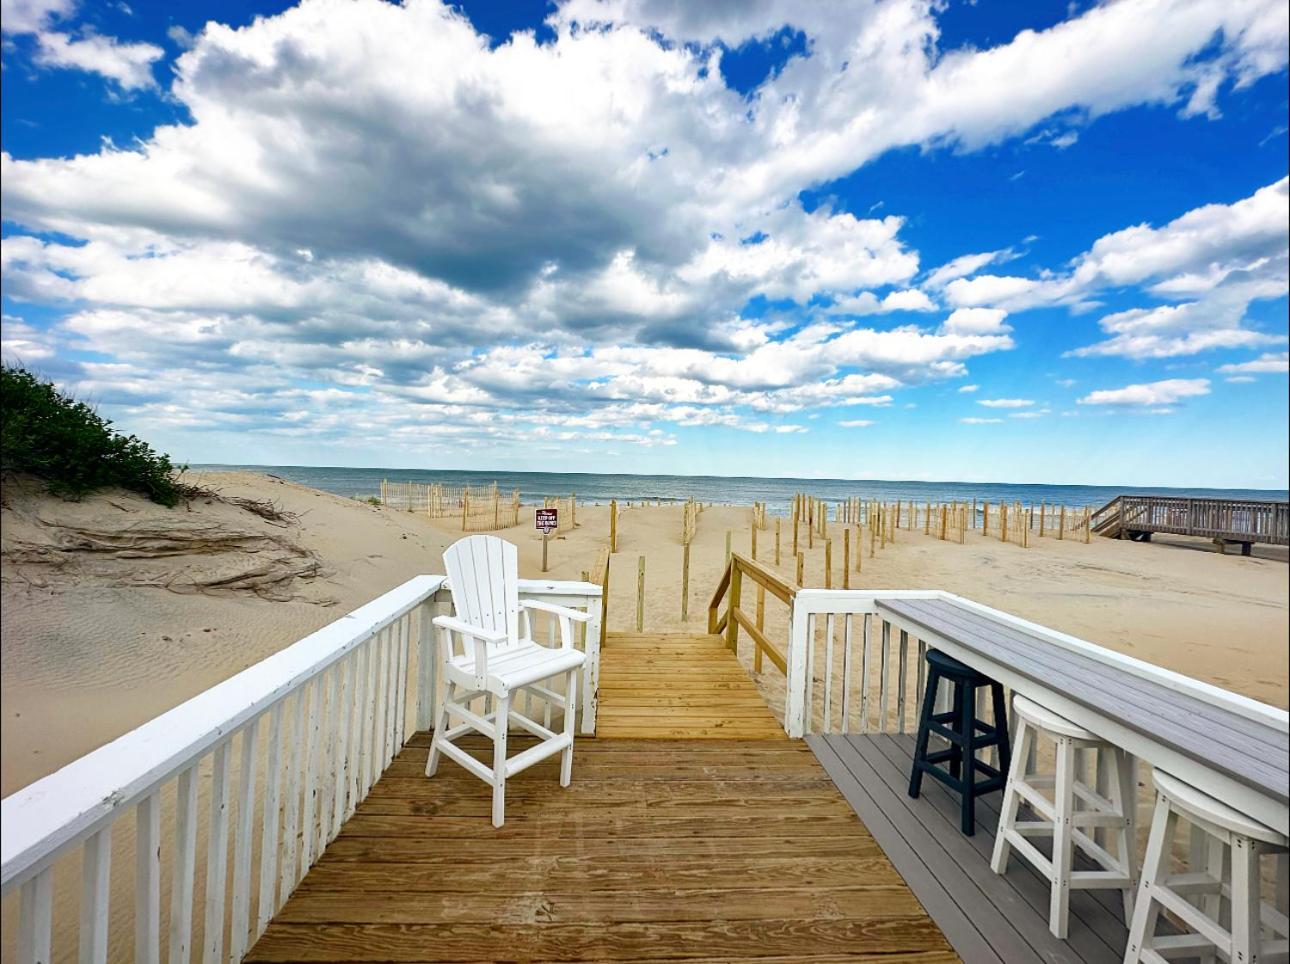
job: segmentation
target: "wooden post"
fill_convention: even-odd
[[[725,560],[727,564],[730,562],[732,551],[732,532],[728,529],[725,535]]]
[[[1041,538],[1045,536],[1046,507],[1046,503],[1042,502],[1041,503],[1039,526],[1039,535]]]
[[[811,503],[810,515],[807,520],[808,545],[808,549],[813,549],[814,536],[816,526],[814,512],[814,499]]]
[[[732,652],[737,653],[737,646],[739,623],[734,614],[740,605],[742,580],[742,570],[735,564],[732,568],[728,593],[727,626],[726,625],[727,645]]]
[[[548,571],[548,554],[549,532],[544,529],[542,535],[542,558],[541,571],[544,573]]]
[[[570,501],[570,520],[571,528],[577,528],[576,513],[576,492],[571,492]]]
[[[681,619],[684,623],[688,618],[688,598],[690,555],[690,546],[687,541],[683,546],[682,572],[681,593]]]
[[[983,506],[983,529],[982,527],[983,536],[988,536],[989,522],[989,512],[990,504],[986,501]]]
[[[851,553],[850,542],[850,528],[846,527],[843,531],[843,589],[850,589],[850,557]]]
[[[825,539],[824,552],[825,576],[824,581],[826,589],[832,589],[832,543],[831,539]]]
[[[797,555],[799,551],[799,516],[795,511],[793,518],[793,531],[792,550],[794,555]]]
[[[462,532],[467,530],[469,499],[469,487],[463,486],[463,493],[462,504],[463,508],[462,521]]]
[[[804,554],[800,552],[796,554],[796,582],[799,587],[803,587],[804,565]]]
[[[777,517],[775,523],[775,551],[774,562],[777,567],[781,564],[781,519]]]
[[[610,550],[614,554],[617,550],[617,520],[618,512],[616,500],[611,500],[609,512],[609,534]]]
[[[750,547],[751,557],[755,562],[757,559],[757,524],[755,518],[751,530]]]
[[[1000,530],[1001,528],[1000,542],[1007,542],[1007,527],[1008,515],[1006,502],[1000,502]]]
[[[1059,513],[1058,540],[1064,540],[1065,520],[1065,507],[1062,506]]]
[[[887,542],[887,513],[884,507],[880,507],[878,513],[878,525],[880,532],[880,547],[885,549]]]
[[[759,583],[757,589],[755,623],[758,630],[762,631],[764,627],[765,593],[765,588]],[[754,671],[760,673],[762,669],[762,648],[754,642]]]
[[[974,529],[976,528],[977,514],[977,509],[976,500],[974,497],[971,502],[971,508],[970,527]]]
[[[1083,522],[1084,532],[1084,543],[1088,544],[1090,540],[1091,510],[1087,506],[1084,511],[1084,518]]]
[[[640,555],[638,559],[637,597],[636,616],[636,628],[637,632],[643,631],[644,606],[645,584],[645,555]]]
[[[862,541],[863,535],[863,531],[857,521],[856,530],[857,534],[856,539],[856,549],[855,553],[856,565],[856,573],[862,572],[863,543]]]

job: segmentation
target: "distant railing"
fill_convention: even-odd
[[[732,553],[708,608],[708,632],[725,636],[727,647],[736,652],[740,626],[748,633],[754,644],[754,669],[761,672],[763,655],[783,672],[787,673],[787,658],[785,652],[775,646],[765,634],[764,606],[766,593],[773,595],[791,608],[797,588],[763,565],[738,553]],[[741,608],[743,581],[746,576],[758,589],[755,613],[751,617]],[[726,604],[725,612],[719,614],[723,600]]]
[[[0,801],[0,895],[19,900],[18,961],[50,962],[53,944],[78,946],[81,962],[101,962],[127,955],[132,942],[135,961],[159,962],[165,941],[168,961],[239,962],[403,746],[410,727],[429,729],[439,691],[432,644],[432,615],[449,601],[444,577],[424,574],[402,585],[192,699]],[[588,610],[581,731],[594,734],[601,634],[601,585],[521,579],[520,596]],[[80,865],[79,921],[55,918],[55,908],[76,903],[55,900],[55,871],[65,858]],[[133,812],[132,855],[133,907],[120,907],[132,874],[112,874],[113,831]],[[169,855],[168,918],[163,928],[162,850]],[[544,635],[554,639],[553,619]]]
[[[1122,495],[1093,512],[1089,523],[1093,532],[1111,537],[1128,538],[1149,538],[1151,534],[1160,533],[1203,537],[1222,543],[1290,545],[1290,503],[1266,501],[1127,495]]]

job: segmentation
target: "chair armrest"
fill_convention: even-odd
[[[437,627],[492,643],[506,642],[508,635],[505,630],[498,631],[488,630],[475,626],[455,617],[444,615],[433,618],[433,624]]]
[[[548,613],[563,618],[567,618],[579,622],[588,622],[591,618],[591,613],[537,600],[520,600],[521,608],[534,610]]]

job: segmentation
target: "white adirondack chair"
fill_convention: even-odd
[[[456,616],[433,619],[440,632],[440,653],[447,690],[435,729],[426,769],[427,776],[434,776],[442,753],[493,787],[492,822],[497,828],[504,824],[505,779],[558,752],[562,753],[560,783],[568,787],[572,773],[577,674],[586,657],[574,647],[572,623],[589,621],[589,614],[549,603],[518,598],[517,547],[497,537],[479,535],[457,541],[443,554]],[[557,733],[517,712],[512,698],[523,690],[563,710],[563,732]],[[491,770],[453,743],[455,739],[470,731],[482,733],[494,742],[493,764]],[[530,613],[543,611],[559,621],[561,646],[542,646],[532,640]],[[507,734],[511,722],[539,738],[539,743],[507,759]],[[541,684],[560,676],[566,679],[563,695]],[[483,716],[472,711],[469,704],[483,696],[487,708]],[[452,716],[463,722],[449,728]]]

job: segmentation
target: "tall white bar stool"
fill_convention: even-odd
[[[1067,938],[1071,889],[1120,889],[1124,895],[1126,920],[1130,916],[1134,887],[1134,836],[1135,784],[1133,759],[1123,751],[1030,699],[1016,695],[1012,702],[1017,731],[991,863],[994,873],[1004,874],[1012,851],[1029,862],[1051,882],[1049,930],[1058,938]],[[1056,763],[1054,773],[1033,773],[1036,744],[1040,735],[1055,743]],[[1084,761],[1088,754],[1096,754],[1097,789],[1085,783]],[[1092,859],[1100,869],[1073,871],[1075,847]],[[1052,840],[1051,858],[1044,855],[1028,838],[1049,835]],[[1041,819],[1018,821],[1018,810],[1024,801]],[[1096,838],[1100,831],[1114,841],[1114,855]],[[1051,791],[1051,801],[1042,791]]]
[[[1268,964],[1288,960],[1290,925],[1286,915],[1261,899],[1260,856],[1287,852],[1287,835],[1257,822],[1160,769],[1154,771],[1156,803],[1124,960],[1128,964],[1145,961],[1157,964],[1181,956],[1219,957],[1234,964]],[[1171,854],[1179,818],[1209,838],[1210,847],[1193,847],[1193,853],[1205,854],[1204,867],[1189,867],[1186,873],[1170,874]],[[1161,910],[1169,911],[1188,931],[1180,935],[1156,936],[1156,924]]]

